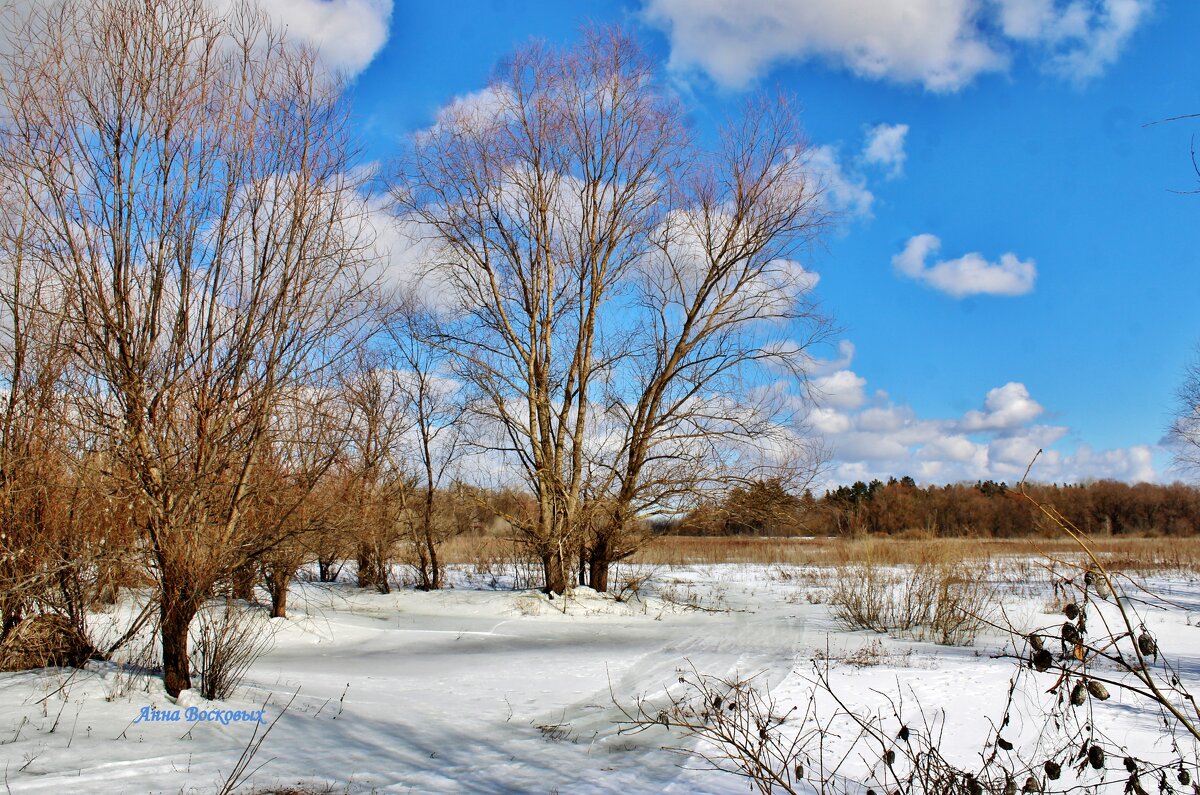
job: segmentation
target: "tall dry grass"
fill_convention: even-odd
[[[674,566],[701,564],[742,564],[836,566],[870,561],[882,565],[915,565],[932,561],[978,561],[1001,557],[1030,557],[1073,558],[1079,554],[1078,547],[1069,539],[1024,538],[1018,539],[934,538],[886,536],[855,539],[829,538],[780,538],[659,536],[629,560],[634,563]],[[1142,573],[1167,570],[1200,571],[1200,537],[1114,537],[1094,539],[1095,547],[1110,568],[1131,573]]]

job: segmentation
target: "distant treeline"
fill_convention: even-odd
[[[723,501],[693,510],[672,528],[673,533],[692,535],[822,536],[915,533],[937,536],[1015,537],[1052,531],[1036,507],[1007,483],[993,481],[921,487],[910,477],[837,487],[818,497],[808,490],[800,494],[791,493],[778,481],[760,481],[732,490]],[[1027,484],[1026,492],[1039,502],[1052,506],[1086,532],[1097,535],[1200,535],[1200,490],[1183,484],[1162,485],[1104,480],[1082,484]]]

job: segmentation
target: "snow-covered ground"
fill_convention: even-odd
[[[620,602],[583,588],[553,602],[537,592],[481,589],[458,571],[455,587],[435,594],[407,590],[383,596],[343,584],[296,583],[287,618],[262,623],[272,635],[271,649],[255,662],[234,698],[206,705],[191,690],[173,705],[158,680],[97,663],[86,671],[48,670],[0,675],[0,766],[9,793],[166,793],[219,791],[254,731],[252,722],[188,722],[187,708],[258,711],[275,724],[254,759],[243,792],[292,787],[334,792],[483,792],[744,793],[747,782],[703,768],[702,760],[662,749],[695,743],[660,730],[621,733],[622,707],[679,688],[679,677],[692,671],[725,677],[755,675],[783,707],[807,702],[815,663],[827,669],[835,693],[858,710],[888,709],[888,697],[937,720],[947,754],[971,763],[1001,715],[1015,662],[995,655],[1009,639],[1000,633],[985,633],[970,647],[949,647],[842,629],[825,603],[830,572],[770,566],[712,565],[656,569],[639,594]],[[1176,600],[1177,608],[1152,612],[1152,625],[1184,673],[1200,677],[1200,629],[1191,625],[1200,604],[1200,585],[1182,574],[1152,578],[1151,587]],[[1003,608],[1009,620],[1029,626],[1055,623],[1048,589],[1018,577],[1004,585]],[[1131,746],[1154,748],[1157,716],[1117,696],[1102,706]],[[1019,694],[1008,738],[1035,743],[1041,727],[1035,688]],[[137,721],[146,707],[179,711],[179,720]],[[135,611],[132,596],[113,620]],[[1113,792],[1120,792],[1126,779],[1113,773]]]

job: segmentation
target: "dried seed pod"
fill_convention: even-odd
[[[1104,684],[1090,679],[1087,683],[1087,689],[1090,695],[1099,700],[1104,701],[1110,699],[1110,694]]]
[[[1103,748],[1097,745],[1091,745],[1088,750],[1088,761],[1091,767],[1095,769],[1100,769],[1104,767],[1105,759],[1105,753]]]
[[[1033,655],[1032,662],[1034,668],[1040,672],[1044,672],[1049,669],[1053,662],[1053,656],[1047,649],[1040,649]]]
[[[902,741],[907,742],[909,738],[910,734],[909,728],[904,724],[899,731],[897,737]]]
[[[971,795],[983,795],[983,786],[975,779],[970,777],[968,787]]]
[[[1137,772],[1138,767],[1136,761],[1131,756],[1127,756],[1123,758],[1123,763],[1127,771],[1131,773]]]
[[[1036,634],[1030,634],[1027,639],[1031,647],[1036,651],[1040,651],[1043,647],[1043,642],[1040,636]]]
[[[1112,592],[1106,577],[1102,575],[1097,575],[1095,579],[1094,589],[1097,596],[1102,599],[1108,599],[1112,594]]]
[[[1024,792],[1036,792],[1040,791],[1040,786],[1034,776],[1028,776],[1022,790]]]
[[[1015,780],[1007,777],[1004,789],[1004,795],[1016,795],[1017,789]]]
[[[1180,784],[1185,786],[1189,784],[1191,779],[1190,773],[1186,769],[1180,768],[1177,775],[1177,778]]]
[[[1144,656],[1156,656],[1157,650],[1156,640],[1147,632],[1143,632],[1137,637],[1137,642],[1139,649]]]
[[[998,736],[997,740],[997,744],[1000,749],[1007,751],[1011,751],[1013,748],[1013,744],[1007,740],[1002,737]]]
[[[795,767],[795,779],[799,780],[803,778],[804,772],[803,765],[798,763]]]
[[[884,756],[884,761],[886,765],[891,766],[894,764],[896,756],[894,749],[886,749]]]
[[[1061,775],[1061,765],[1053,760],[1049,760],[1044,763],[1044,768],[1047,778],[1051,780],[1057,780]]]
[[[1062,641],[1070,645],[1074,645],[1080,641],[1080,635],[1078,630],[1074,623],[1066,622],[1062,625],[1061,632]]]
[[[1070,696],[1070,701],[1073,706],[1081,706],[1086,702],[1087,694],[1087,688],[1083,682],[1077,682],[1072,688]]]
[[[1064,615],[1069,619],[1072,620],[1076,619],[1080,613],[1079,606],[1073,602],[1066,605],[1063,610]]]

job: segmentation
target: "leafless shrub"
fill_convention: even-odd
[[[479,587],[521,590],[537,586],[542,575],[541,562],[526,545],[516,543],[508,539],[489,536],[460,536],[455,545],[455,557],[464,567],[464,573],[471,584]]]
[[[260,655],[270,649],[272,636],[260,612],[231,599],[207,604],[198,614],[193,645],[202,697],[212,700],[222,700],[228,698],[240,683],[246,671]]]
[[[659,567],[641,567],[637,568],[618,571],[615,581],[615,585],[614,597],[616,601],[621,602],[631,601],[635,599],[640,599],[648,583],[655,578],[659,571]]]
[[[996,598],[995,588],[988,583],[986,566],[961,562],[927,561],[910,568],[886,567],[867,561],[839,567],[829,600],[835,617],[847,627],[933,640],[943,645],[969,645],[989,620],[989,614]]]
[[[677,679],[682,691],[668,695],[664,704],[641,698],[631,707],[623,707],[622,733],[635,734],[660,729],[680,731],[684,736],[712,743],[714,750],[701,752],[706,762],[714,769],[748,779],[752,788],[765,795],[774,792],[796,793],[813,772],[805,767],[812,762],[807,752],[810,746],[821,741],[822,727],[810,722],[815,714],[813,701],[803,713],[796,707],[784,710],[750,678],[709,676],[692,669],[680,672]],[[785,724],[799,731],[783,733],[778,729]],[[825,771],[817,771],[818,779],[825,780]],[[690,751],[675,749],[690,755]]]

